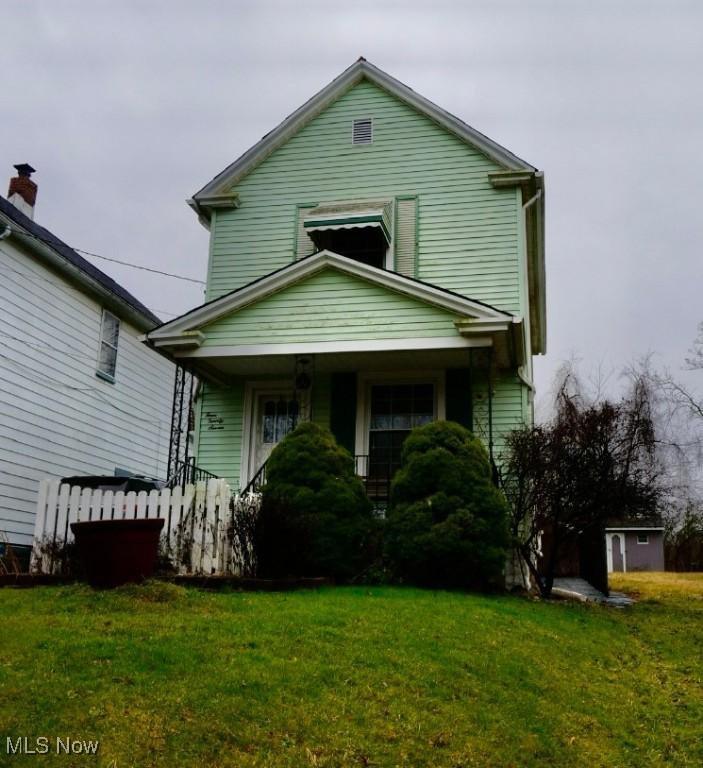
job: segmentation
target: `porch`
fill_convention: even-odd
[[[322,250],[227,294],[147,334],[145,340],[168,355],[199,379],[193,447],[198,466],[243,489],[253,481],[273,448],[300,420],[311,420],[332,431],[338,442],[357,458],[358,472],[367,479],[371,493],[380,494],[399,465],[402,442],[413,427],[438,419],[451,419],[471,429],[483,439],[492,457],[499,436],[529,419],[531,406],[525,323],[516,315],[420,281]]]
[[[226,381],[202,381],[196,401],[194,445],[197,466],[227,480],[234,488],[257,490],[264,480],[263,467],[276,444],[301,421],[310,420],[331,431],[339,443],[354,456],[355,468],[373,502],[382,506],[388,498],[391,479],[399,467],[402,443],[413,428],[436,420],[451,419],[480,435],[492,457],[499,448],[503,434],[522,420],[528,407],[525,389],[514,371],[496,366],[494,349],[468,346],[458,349],[443,349],[228,358],[218,362]]]

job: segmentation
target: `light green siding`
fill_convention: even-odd
[[[499,464],[501,455],[505,449],[505,436],[511,431],[521,426],[524,422],[524,386],[514,372],[501,370],[493,373],[493,435],[494,457]],[[475,434],[480,437],[487,447],[489,443],[489,418],[487,377],[485,370],[476,369],[474,373],[474,402],[473,413]]]
[[[332,269],[326,269],[215,322],[201,329],[205,336],[203,347],[225,345],[327,341],[362,339],[406,338],[456,335],[453,314]]]
[[[346,93],[275,152],[236,186],[241,205],[238,209],[219,211],[214,228],[207,298],[213,299],[293,261],[296,250],[297,206],[305,203],[358,199],[389,199],[406,195],[418,195],[418,277],[509,311],[520,311],[518,252],[518,202],[514,190],[495,190],[486,175],[498,166],[421,114],[365,80]],[[353,146],[350,141],[352,120],[360,115],[374,117],[374,144]]]
[[[238,488],[242,441],[243,413],[243,386],[240,381],[227,388],[205,384],[199,408],[200,421],[198,428],[197,464],[201,468],[227,480],[234,488]]]

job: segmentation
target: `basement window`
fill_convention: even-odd
[[[102,315],[100,343],[97,369],[96,373],[99,377],[111,382],[115,380],[116,365],[120,323],[119,319],[107,310],[103,309]]]
[[[352,145],[364,145],[373,143],[373,122],[371,118],[353,119],[352,134]]]

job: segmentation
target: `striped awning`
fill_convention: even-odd
[[[364,227],[380,227],[387,242],[390,242],[392,207],[391,201],[356,201],[322,205],[308,211],[304,217],[303,224],[307,232],[329,230],[348,229]]]

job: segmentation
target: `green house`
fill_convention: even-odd
[[[533,419],[532,355],[545,353],[544,208],[543,177],[537,169],[361,58],[195,194],[189,203],[211,234],[205,304],[148,333],[146,340],[194,373],[201,381],[196,409],[195,454],[198,467],[228,479],[234,487],[245,488],[257,474],[273,448],[301,418],[326,425],[357,459],[357,470],[379,498],[398,465],[401,444],[411,428],[436,419],[453,419],[478,433],[498,463],[506,432]]]

